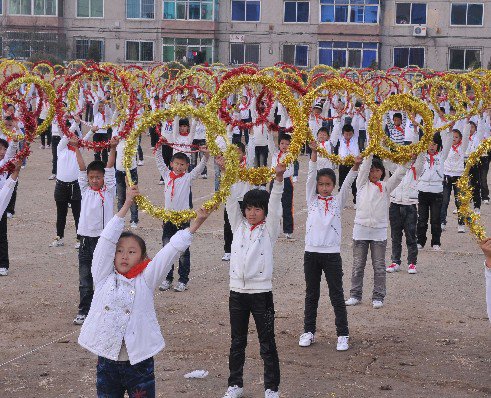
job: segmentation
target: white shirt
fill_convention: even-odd
[[[79,167],[78,165],[75,151],[68,148],[68,144],[69,140],[67,136],[63,136],[60,141],[57,147],[57,154],[58,158],[57,163],[57,180],[64,182],[72,182],[77,181],[79,173]]]
[[[0,168],[4,167],[16,154],[18,147],[18,142],[17,142],[11,141],[13,142],[10,142],[4,157],[0,162]],[[8,172],[4,171],[6,172],[0,173],[0,189],[2,188],[7,180]],[[0,216],[1,218],[1,214],[0,212]]]
[[[0,218],[2,218],[5,211],[9,203],[13,193],[15,187],[17,182],[17,180],[13,180],[12,178],[8,178],[2,185],[3,185],[1,189],[0,190]]]
[[[86,171],[80,171],[78,180],[82,196],[81,206],[81,210],[78,229],[77,233],[82,236],[99,237],[109,221],[113,216],[114,210],[114,202],[116,194],[115,168],[105,168],[104,185],[100,191],[95,191],[91,189],[89,185]]]
[[[271,154],[271,167],[274,168],[285,159],[286,155],[287,154],[280,151],[280,150],[276,148],[273,142],[275,140],[271,139],[268,141],[269,151]],[[286,167],[286,170],[284,174],[284,178],[289,178],[293,176],[294,170],[293,162]]]

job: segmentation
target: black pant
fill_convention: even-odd
[[[256,325],[260,347],[260,354],[264,364],[264,388],[277,392],[280,382],[280,373],[279,360],[275,341],[274,326],[274,309],[273,296],[272,292],[258,293],[253,294],[241,293],[231,291],[229,298],[230,324],[231,326],[231,343],[229,361],[229,365],[230,375],[228,381],[228,386],[236,386],[243,387],[243,369],[245,361],[245,350],[247,345],[248,329],[250,313],[253,317]]]
[[[366,139],[367,137],[366,130],[359,130],[358,143],[358,145],[361,153],[365,148],[366,146]]]
[[[54,193],[54,197],[57,209],[57,223],[56,221],[57,234],[60,238],[64,238],[64,232],[66,225],[66,220],[68,212],[68,205],[71,204],[71,208],[75,223],[76,230],[78,230],[78,226],[81,208],[81,193],[78,181],[68,182],[64,182],[57,180]]]
[[[94,156],[95,160],[102,161],[106,166],[108,159],[108,151],[107,149],[103,149],[100,151],[96,151],[94,152]],[[108,141],[108,133],[102,134],[104,133],[95,133],[93,137],[93,141],[96,142],[104,142]]]
[[[190,264],[190,251],[188,247],[181,255],[179,259],[179,267],[178,271],[179,277],[179,282],[186,284],[189,282]],[[170,242],[171,237],[177,233],[177,231],[185,229],[189,227],[189,222],[185,223],[178,227],[171,222],[164,222],[163,225],[162,241],[163,247]],[[168,281],[172,282],[174,278],[173,274],[174,270],[174,264],[168,274],[166,278]]]
[[[316,326],[317,312],[320,295],[320,284],[323,271],[328,285],[330,300],[334,310],[336,330],[338,336],[349,336],[349,332],[342,277],[343,277],[342,262],[340,253],[327,253],[305,252],[304,257],[304,270],[306,286],[304,322],[304,332],[316,333]]]
[[[283,232],[286,234],[292,234],[294,229],[293,208],[293,199],[294,189],[292,180],[291,176],[284,179],[284,188],[281,200],[282,204],[283,216]],[[273,186],[273,181],[270,185],[270,191]]]
[[[232,137],[232,144],[234,144],[241,143],[242,141],[242,131],[241,129],[240,134],[233,134]]]
[[[228,214],[226,208],[224,208],[224,253],[231,253],[231,247],[233,239],[233,232],[229,221]]]
[[[57,173],[57,147],[61,139],[61,137],[59,136],[53,136],[52,139],[52,143],[51,147],[52,151],[52,174],[56,175]]]
[[[490,161],[488,156],[484,156],[480,158],[481,163],[479,168],[480,172],[481,194],[481,199],[484,200],[488,200],[490,199],[489,194],[489,189],[487,181],[487,178],[489,170],[489,163]]]
[[[157,130],[155,126],[149,128],[150,137],[151,141],[151,146],[153,149],[156,145],[159,139],[159,137],[157,133]]]
[[[452,189],[454,193],[455,204],[458,210],[460,207],[460,202],[458,199],[459,190],[457,186],[457,182],[460,177],[456,176],[451,176],[445,175],[443,185],[443,192],[441,214],[441,224],[447,224],[447,218],[448,206],[449,206]],[[458,225],[464,225],[464,220],[459,216],[458,221]]]
[[[44,132],[42,132],[40,136],[41,138],[41,142],[42,146],[45,146],[46,143],[49,147],[51,145],[52,135],[51,128],[51,124],[49,124],[47,128]],[[38,118],[38,126],[42,124],[44,121],[44,119],[42,119]]]
[[[1,217],[0,222],[0,268],[4,268],[9,269],[9,262],[8,243],[7,220],[7,216],[5,211]]]
[[[93,281],[91,271],[91,267],[93,258],[93,254],[97,244],[99,237],[93,237],[81,236],[80,239],[81,239],[78,257],[79,257],[79,286],[80,300],[78,314],[83,315],[88,315],[90,308],[94,292]]]
[[[472,189],[472,195],[473,199],[474,207],[480,209],[481,205],[481,174],[480,167],[482,167],[478,164],[471,167],[469,175]]]
[[[441,245],[441,221],[440,216],[443,197],[443,193],[438,193],[424,192],[420,191],[418,195],[418,210],[417,233],[417,243],[424,247],[426,243],[427,239],[426,235],[428,227],[428,220],[430,217],[432,239],[431,240],[431,246],[436,245]]]
[[[255,149],[255,166],[258,167],[267,166],[268,154],[269,152],[267,144],[266,146],[256,146]]]
[[[94,121],[93,120],[93,104],[90,102],[89,101],[86,105],[85,114],[85,121],[90,122]]]
[[[401,264],[402,242],[402,234],[405,234],[408,253],[408,264],[417,264],[417,255],[418,255],[416,230],[417,226],[417,209],[416,205],[403,205],[391,203],[389,209],[389,217],[391,230],[392,248],[392,263]]]
[[[348,174],[351,169],[351,166],[341,165],[339,165],[339,188],[340,190]],[[351,188],[353,197],[353,203],[356,204],[356,196],[357,192],[356,183],[356,179],[352,184]]]

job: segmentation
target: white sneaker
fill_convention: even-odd
[[[0,269],[0,276],[7,276],[8,274],[8,269],[3,267],[1,268]]]
[[[433,245],[432,248],[432,250],[436,251],[440,251],[441,250],[441,246],[439,245]]]
[[[73,324],[78,325],[82,325],[84,322],[86,318],[86,315],[84,315],[78,314],[74,320],[73,319]]]
[[[224,253],[223,258],[222,256],[222,261],[230,261],[231,257],[231,253]]]
[[[165,291],[169,290],[172,286],[172,282],[166,279],[162,283],[159,287],[160,292],[161,291]]]
[[[164,181],[162,180],[161,179],[158,183],[158,185],[164,185]]]
[[[455,214],[459,213],[458,212],[457,209],[454,209],[452,213]]]
[[[236,386],[231,386],[233,387],[228,387],[228,388],[223,398],[242,398],[243,396],[243,388]]]
[[[132,222],[131,221],[130,226],[132,229],[136,229],[138,227],[138,223],[134,222]]]
[[[8,219],[12,219],[14,215],[12,213],[8,212],[7,211],[6,215]]]
[[[174,287],[174,291],[177,292],[182,292],[186,290],[187,290],[187,285],[181,282],[177,282],[179,283]]]
[[[80,247],[80,242],[77,238],[75,245],[74,246],[76,250],[77,248],[77,251]]]
[[[265,398],[279,398],[279,392],[270,390],[271,389],[267,389],[265,392]]]
[[[48,179],[49,180],[55,180],[56,178],[56,174],[52,174]]]
[[[487,205],[491,204],[490,203],[490,201],[488,200],[483,200],[483,203]]]
[[[48,246],[53,247],[57,247],[64,246],[64,242],[62,237],[61,239],[58,235],[53,242]]]
[[[306,332],[301,335],[299,339],[299,346],[303,347],[307,347],[314,343],[315,341],[315,336],[314,334],[310,332]]]
[[[372,303],[373,308],[376,309],[382,308],[384,304],[382,301],[378,300],[373,300]]]
[[[443,224],[442,222],[441,226],[441,230],[444,231],[446,230],[446,224]]]
[[[422,250],[425,248],[420,244],[418,242],[417,246],[418,250]]]
[[[21,169],[25,169],[26,167],[26,165],[22,165],[21,168]]]
[[[45,146],[44,145],[40,145],[39,148],[40,149],[45,149]]]
[[[201,177],[203,179],[207,179],[207,174],[202,174]]]
[[[410,264],[408,267],[408,271],[406,271],[410,274],[416,274],[417,272],[417,270],[415,264]]]
[[[356,298],[352,297],[351,297],[344,303],[348,306],[353,306],[358,304],[362,301]]]
[[[338,336],[337,345],[337,351],[344,351],[348,350],[349,346],[348,341],[349,343],[349,336]]]
[[[475,208],[474,210],[475,214],[480,215],[481,213],[480,208]]]
[[[392,263],[391,265],[386,268],[386,272],[391,273],[398,272],[400,268],[400,265],[396,263]]]
[[[357,208],[357,206],[355,202],[353,205],[353,209],[356,210]]]
[[[464,233],[466,232],[465,227],[464,225],[458,225],[458,233]]]
[[[293,238],[292,234],[286,233],[284,234],[285,238],[291,240],[289,239],[293,239]]]
[[[292,178],[292,182],[295,183],[297,182],[298,178],[299,177],[293,176]]]
[[[143,160],[139,160],[137,164],[139,166],[143,166],[144,165],[144,161]]]

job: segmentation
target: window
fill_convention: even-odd
[[[378,43],[360,42],[325,42],[319,42],[319,64],[327,65],[336,68],[350,67],[351,68],[378,68]]]
[[[239,64],[250,63],[259,64],[260,44],[231,43],[230,46],[230,64]]]
[[[320,0],[321,10],[321,23],[362,23],[377,24],[378,20],[379,0]]]
[[[201,61],[210,63],[210,64],[214,62],[214,43],[213,39],[185,38],[175,38],[163,37],[163,62],[169,62],[176,61],[180,62],[185,61],[190,63],[194,63],[194,61],[200,61],[198,56],[200,53],[202,57]]]
[[[260,0],[232,0],[232,21],[256,22],[260,21]]]
[[[21,15],[52,16],[56,16],[56,6],[57,0],[9,0],[9,13],[13,15]]]
[[[453,3],[451,6],[451,25],[472,26],[483,26],[483,4],[461,3]]]
[[[309,47],[306,45],[283,45],[283,62],[300,67],[308,67],[308,51]]]
[[[154,43],[146,41],[126,41],[126,61],[146,62],[150,62],[154,60]]]
[[[82,18],[103,18],[104,0],[77,0],[77,17]]]
[[[59,37],[56,33],[43,33],[19,31],[11,31],[3,33],[3,46],[8,51],[5,55],[6,57],[18,59],[27,59],[36,54],[52,54],[63,59],[65,58],[64,48],[62,45],[64,38]]]
[[[394,66],[403,68],[410,66],[417,66],[423,68],[425,64],[425,52],[424,48],[394,48]]]
[[[166,19],[191,20],[214,20],[214,4],[213,0],[164,0],[163,5],[163,18]]]
[[[426,3],[396,3],[396,24],[411,24],[415,25],[419,24],[424,25],[426,24],[426,18],[427,8]]]
[[[481,67],[481,50],[477,49],[465,49],[451,48],[449,51],[449,69],[454,70],[464,70],[473,69]]]
[[[102,40],[86,39],[76,39],[75,48],[75,59],[92,59],[95,61],[100,60],[101,62],[104,58],[104,43]]]
[[[129,19],[135,18],[136,19],[154,19],[155,15],[155,7],[154,0],[126,0],[126,17]]]
[[[305,23],[309,21],[309,9],[310,3],[307,1],[285,1],[284,6],[284,22],[290,23],[293,22],[301,23]]]

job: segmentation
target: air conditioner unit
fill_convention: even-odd
[[[425,26],[414,26],[413,29],[413,36],[418,37],[426,37],[427,35],[427,27]]]

